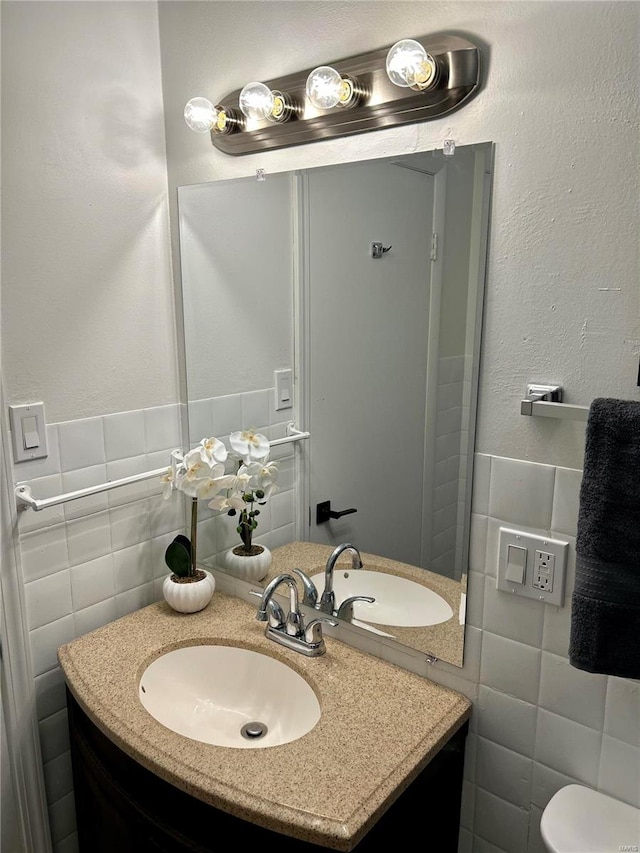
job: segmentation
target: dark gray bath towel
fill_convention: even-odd
[[[574,667],[591,672],[640,679],[640,402],[600,398],[593,401],[588,416],[583,477],[581,482],[576,551],[576,580],[572,600],[569,660]]]

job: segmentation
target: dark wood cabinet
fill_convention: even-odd
[[[144,768],[113,743],[93,724],[68,691],[67,696],[80,853],[219,853],[234,848],[243,850],[252,844],[261,845],[257,849],[282,853],[326,853],[326,848],[265,829],[215,808],[187,794]],[[441,853],[457,853],[465,742],[469,726],[465,723],[353,849],[354,853],[376,853],[396,845],[409,835],[418,839],[419,850],[433,849]]]

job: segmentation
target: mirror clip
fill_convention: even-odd
[[[392,246],[384,247],[382,242],[371,242],[371,257],[375,259],[381,258],[385,254],[391,250]]]

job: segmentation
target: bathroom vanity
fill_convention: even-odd
[[[251,604],[216,592],[210,605],[198,614],[177,614],[163,602],[142,609],[59,648],[59,658],[67,684],[78,829],[81,850],[96,853],[138,851],[214,851],[221,845],[263,843],[266,849],[368,851],[393,843],[410,830],[426,840],[437,831],[439,853],[457,850],[465,739],[471,707],[469,701],[459,694],[327,637],[327,653],[311,659],[268,640]],[[193,645],[221,645],[253,650],[283,662],[306,680],[318,698],[322,715],[316,725],[302,738],[276,746],[239,749],[208,744],[180,735],[156,721],[139,702],[141,676],[149,664],[167,651]]]

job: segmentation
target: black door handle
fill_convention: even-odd
[[[317,504],[316,509],[316,524],[324,523],[332,519],[337,519],[343,516],[357,512],[357,508],[350,508],[340,511],[331,510],[331,501],[325,501]]]

